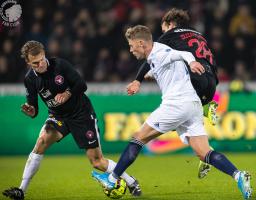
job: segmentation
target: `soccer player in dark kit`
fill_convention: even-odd
[[[21,49],[22,56],[29,67],[29,70],[25,77],[24,83],[26,88],[26,92],[27,102],[21,106],[21,110],[30,117],[35,118],[38,113],[38,94],[48,108],[49,116],[46,120],[41,130],[33,151],[29,155],[23,174],[22,180],[19,188],[15,187],[3,191],[3,195],[16,200],[24,199],[24,195],[32,178],[38,170],[44,154],[47,149],[54,143],[59,141],[71,133],[79,148],[85,149],[87,157],[94,168],[102,171],[111,173],[117,164],[113,161],[103,157],[100,145],[99,132],[96,115],[89,99],[84,93],[87,89],[86,83],[74,69],[70,63],[63,59],[59,58],[54,58],[46,59],[44,47],[41,43],[34,41],[28,41]],[[141,195],[141,190],[137,180],[126,173],[123,173],[122,177],[126,181],[131,194],[135,196]]]

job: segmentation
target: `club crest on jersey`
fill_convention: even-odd
[[[62,85],[64,81],[64,77],[60,75],[57,75],[55,78],[55,83],[58,85]]]
[[[87,134],[85,134],[88,139],[92,139],[94,136],[94,132],[90,130],[85,133]]]

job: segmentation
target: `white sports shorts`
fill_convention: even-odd
[[[198,136],[207,135],[207,134],[204,128],[203,119],[203,110],[201,102],[193,101],[195,102],[181,102],[169,104],[162,104],[154,111],[150,115],[147,119],[145,123],[156,130],[161,133],[165,133],[174,130],[176,130],[179,136],[183,143],[188,144],[188,137],[194,136]]]

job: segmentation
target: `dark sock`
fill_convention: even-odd
[[[238,171],[236,167],[222,154],[215,151],[209,151],[205,157],[205,162],[212,165],[216,168],[225,173],[231,176],[232,176]]]
[[[144,144],[140,141],[136,139],[132,139],[129,143],[125,150],[123,152],[113,172],[113,176],[118,178],[119,177],[120,177],[127,168],[134,162],[137,157],[137,156],[142,148]]]

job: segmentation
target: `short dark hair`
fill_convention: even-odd
[[[28,55],[30,54],[34,56],[35,56],[42,52],[43,50],[44,52],[44,48],[43,44],[37,41],[35,41],[31,40],[31,41],[26,42],[21,49],[21,57],[25,59],[27,62],[28,60]]]
[[[161,24],[165,23],[164,22],[168,24],[171,22],[175,23],[177,27],[184,26],[188,26],[189,24],[190,18],[188,12],[184,10],[176,8],[173,8],[169,10],[162,18]]]
[[[150,30],[147,26],[140,25],[136,25],[136,26],[128,28],[125,34],[125,36],[127,40],[140,39],[148,41],[151,41],[152,39],[152,34]]]

